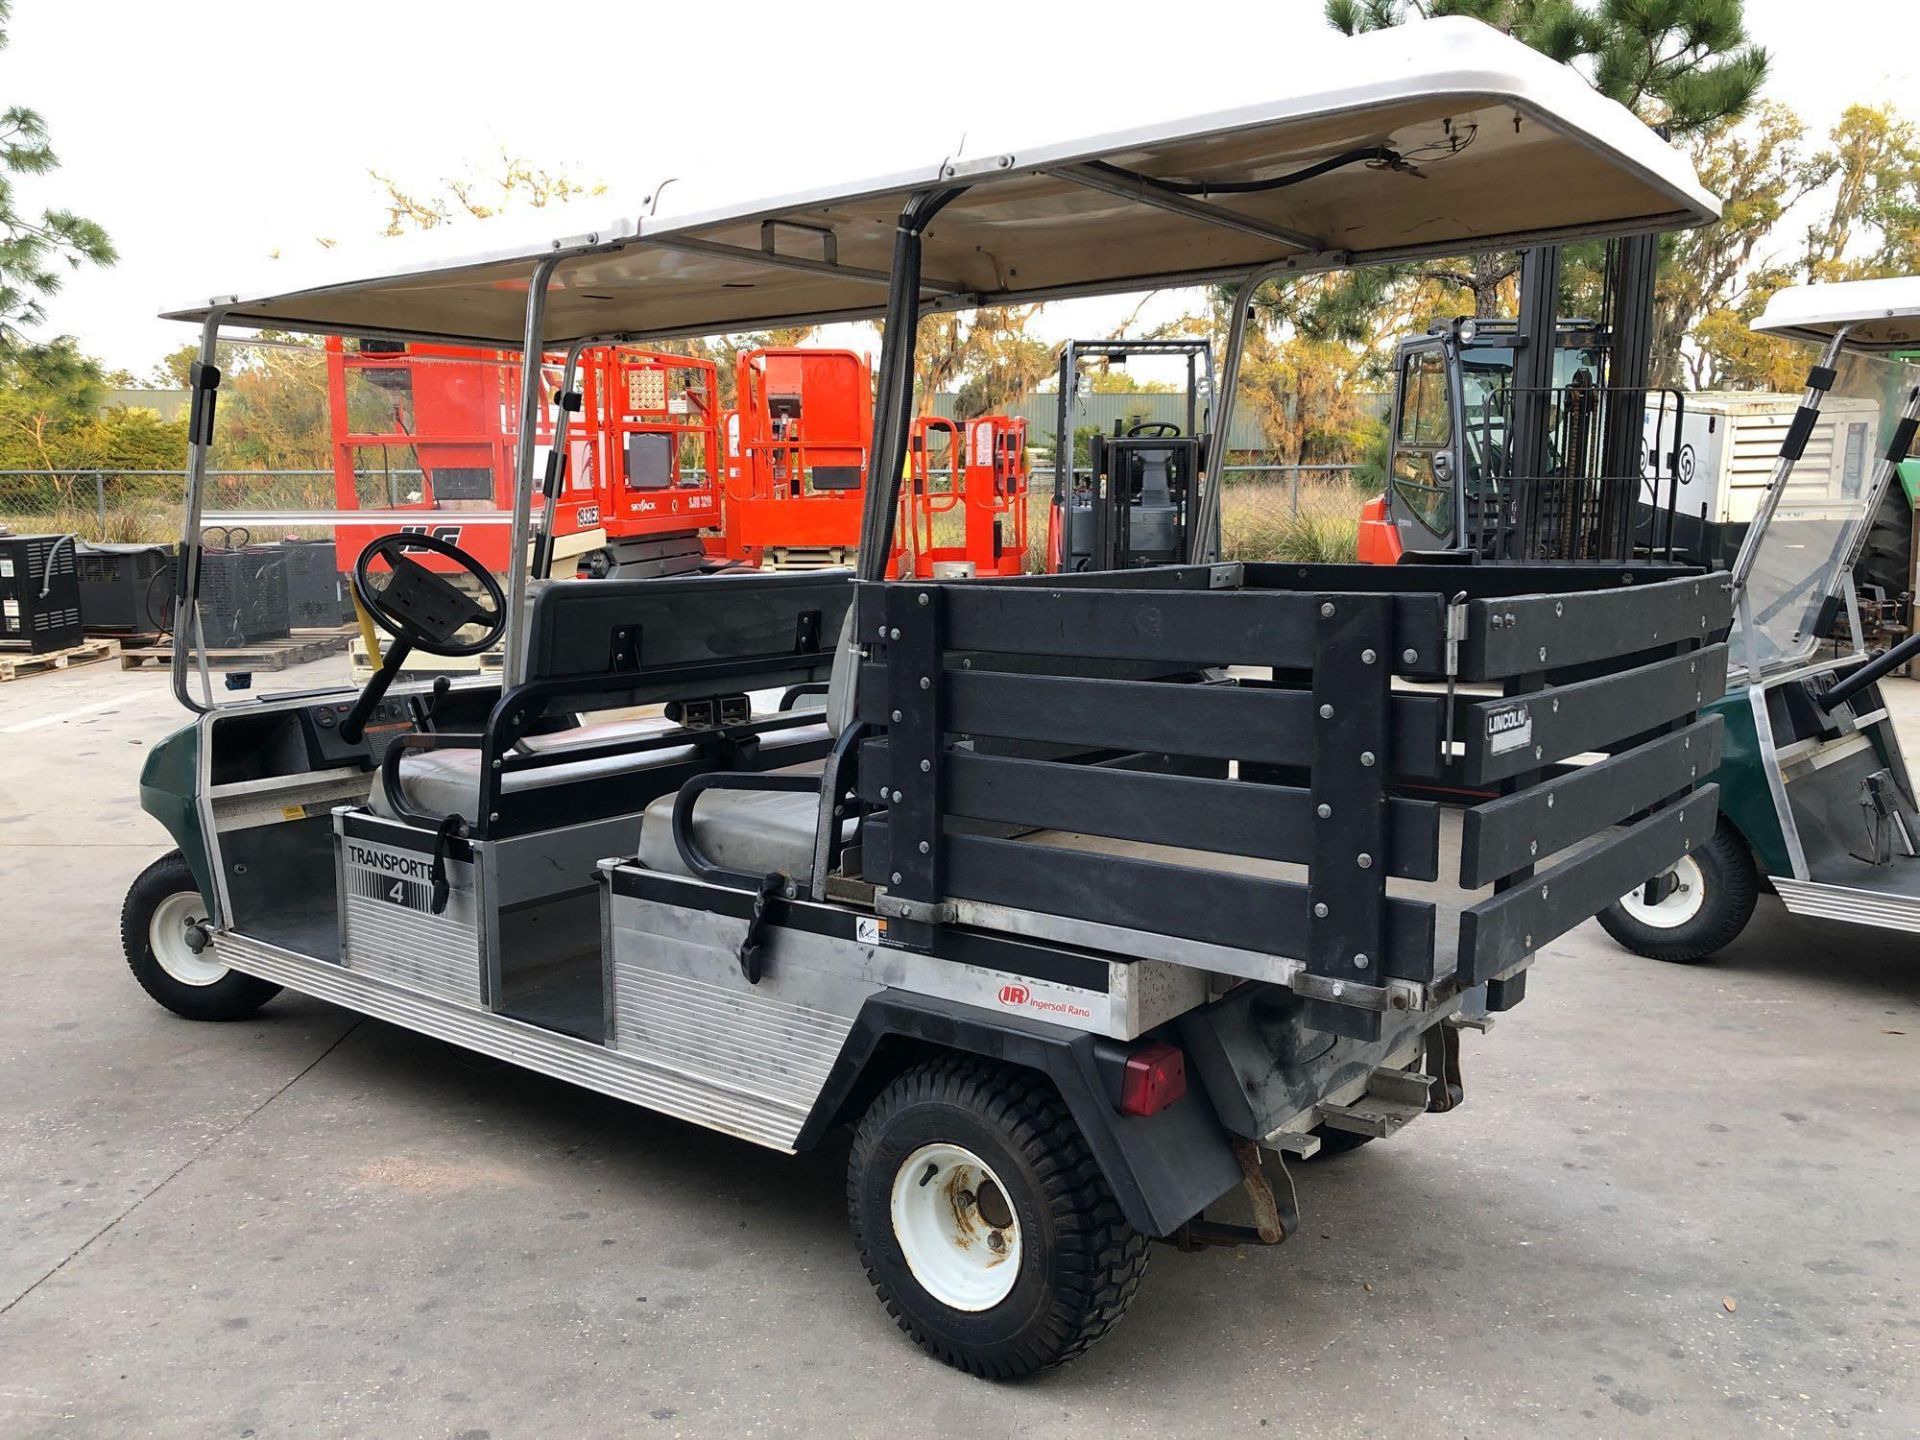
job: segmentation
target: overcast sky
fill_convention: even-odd
[[[682,176],[661,208],[788,191],[809,180],[846,179],[1042,139],[1053,140],[1283,92],[1329,37],[1316,0],[1184,0],[1179,5],[988,0],[942,5],[899,0],[836,0],[828,5],[572,3],[561,7],[474,0],[204,0],[187,7],[140,0],[16,0],[11,47],[0,55],[0,96],[44,115],[64,168],[20,187],[26,203],[64,205],[105,224],[123,257],[113,270],[76,272],[50,304],[48,333],[70,332],[109,363],[142,373],[190,333],[154,314],[260,278],[271,254],[376,234],[385,218],[373,168],[420,189],[507,151],[609,186],[607,196],[579,203],[595,215],[633,211],[665,176]],[[1749,28],[1775,57],[1770,92],[1822,126],[1855,100],[1893,99],[1920,118],[1920,4],[1913,0],[1748,0]],[[1103,300],[1057,307],[1049,331],[1111,326],[1132,306]]]

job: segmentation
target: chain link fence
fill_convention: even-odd
[[[178,470],[0,470],[0,524],[17,533],[69,533],[95,543],[173,543],[179,538],[185,491],[185,476]],[[327,510],[336,507],[333,471],[316,469],[289,470],[209,470],[203,508],[209,513],[225,512]],[[256,534],[255,539],[279,538],[284,527],[276,527],[272,534]],[[289,531],[306,537],[309,530]]]

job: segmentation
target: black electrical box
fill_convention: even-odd
[[[84,638],[74,555],[75,537],[68,535],[0,535],[0,643],[41,653],[79,646]]]
[[[298,628],[332,628],[352,618],[352,605],[346,582],[337,567],[335,547],[333,541],[289,539],[272,544],[247,547],[249,552],[261,554],[284,571],[291,627]]]
[[[94,544],[80,540],[74,549],[82,623],[88,632],[133,635],[158,635],[172,629],[175,563],[173,546],[150,544]]]
[[[201,552],[199,586],[199,614],[207,648],[232,648],[288,636],[291,628],[286,567],[272,551],[207,549]]]

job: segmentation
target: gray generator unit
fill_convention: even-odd
[[[74,535],[0,536],[0,642],[38,654],[81,645],[83,638],[80,597],[76,572]]]

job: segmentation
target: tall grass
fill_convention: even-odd
[[[1358,514],[1365,495],[1354,486],[1342,481],[1302,481],[1296,498],[1290,483],[1266,481],[1229,485],[1223,493],[1221,532],[1223,558],[1231,560],[1318,563],[1348,563],[1357,560]]]
[[[1225,559],[1317,563],[1352,562],[1356,557],[1358,511],[1366,494],[1347,482],[1302,480],[1296,505],[1292,485],[1277,481],[1254,481],[1230,484],[1223,495],[1222,542]],[[72,533],[98,541],[168,543],[178,539],[179,505],[176,497],[141,497],[107,509],[104,526],[94,506],[11,508],[0,494],[0,521],[18,533]],[[1051,486],[1036,483],[1028,494],[1028,571],[1042,571]],[[934,543],[955,546],[964,542],[964,516],[958,509],[935,518]],[[282,528],[254,538],[278,538]]]

